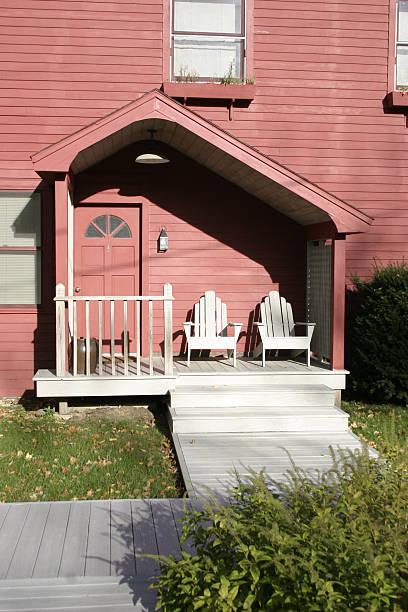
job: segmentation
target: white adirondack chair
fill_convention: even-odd
[[[233,351],[233,365],[236,366],[236,346],[242,325],[242,323],[227,323],[227,309],[226,304],[222,302],[220,298],[216,297],[214,291],[206,291],[204,296],[200,298],[199,302],[194,305],[194,321],[183,323],[187,341],[187,365],[190,366],[190,354],[192,349],[215,349]],[[227,329],[229,326],[233,327],[233,335],[227,336]]]
[[[265,297],[260,306],[261,316],[261,322],[255,323],[258,327],[260,337],[260,341],[254,351],[254,357],[258,356],[262,353],[262,360],[264,368],[265,366],[265,350],[289,349],[301,351],[306,349],[307,353],[307,364],[310,368],[310,345],[315,325],[315,323],[294,323],[293,314],[291,305],[285,298],[280,296],[278,291],[271,291],[267,297]],[[307,326],[307,336],[299,336],[295,335],[295,326]]]

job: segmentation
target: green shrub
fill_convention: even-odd
[[[355,396],[376,401],[395,401],[406,404],[408,400],[408,266],[404,263],[375,268],[372,279],[365,281],[354,278],[354,290],[347,291],[346,342],[346,367],[351,373],[348,383],[348,389]]]
[[[214,501],[205,504],[202,511],[188,513],[183,528],[183,539],[192,538],[198,553],[193,556],[184,552],[182,560],[162,559],[164,566],[156,585],[159,590],[159,602],[165,611],[184,612],[199,610],[214,612],[228,612],[250,610],[275,611],[399,611],[408,609],[408,590],[407,515],[408,509],[407,452],[391,462],[370,460],[366,451],[341,453],[332,472],[317,476],[314,484],[299,469],[293,472],[279,499],[270,489],[277,485],[262,475],[253,475],[249,484],[240,482],[230,505],[224,507]]]

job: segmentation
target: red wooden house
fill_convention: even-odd
[[[250,356],[255,344],[259,302],[274,287],[292,303],[298,320],[317,321],[313,349],[318,361],[333,373],[332,388],[343,387],[344,288],[348,273],[369,276],[374,257],[385,263],[407,255],[407,160],[408,2],[391,0],[306,1],[284,0],[124,0],[107,1],[1,0],[0,151],[0,395],[16,396],[33,389],[35,372],[39,395],[78,395],[164,393],[174,384],[173,356],[185,352],[183,326],[196,300],[210,288],[228,304],[230,320],[244,322],[237,351]],[[68,345],[81,334],[102,341],[95,375],[91,373],[90,356],[83,375],[78,374],[78,353],[74,351],[74,374],[69,368]],[[139,164],[145,153],[167,163]],[[168,249],[161,250],[159,236],[168,235]]]

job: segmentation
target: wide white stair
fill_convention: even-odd
[[[8,580],[0,580],[0,612],[44,612],[48,611],[69,612],[79,611],[90,612],[153,612],[156,608],[156,592],[148,587],[152,581],[145,577],[122,579],[118,577],[74,577],[65,579],[59,578]]]
[[[169,413],[171,428],[174,433],[207,433],[266,432],[347,431],[348,415],[335,406],[335,391],[323,385],[275,385],[271,384],[245,385],[225,385],[201,386],[196,385],[179,387],[172,393]]]

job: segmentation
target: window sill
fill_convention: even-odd
[[[388,108],[396,108],[394,109],[408,107],[408,91],[391,91],[386,97],[386,101]]]
[[[226,85],[218,83],[196,83],[174,82],[164,82],[162,88],[164,93],[174,98],[193,99],[229,100],[233,102],[236,100],[244,100],[249,102],[254,99],[257,87],[253,84],[230,84]]]
[[[0,314],[11,314],[9,313],[18,314],[37,313],[41,309],[41,305],[34,305],[26,304],[28,305],[10,304],[0,304]]]

